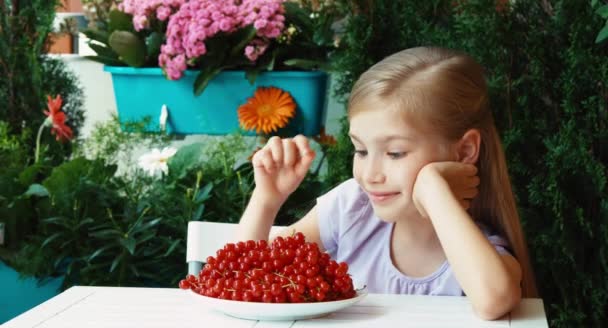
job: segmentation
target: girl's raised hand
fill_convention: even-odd
[[[459,162],[434,162],[426,165],[419,172],[413,190],[413,201],[418,210],[423,216],[427,217],[427,212],[425,208],[425,204],[432,204],[433,199],[437,192],[441,192],[441,186],[446,186],[466,211],[469,207],[472,200],[478,193],[478,188],[480,180],[477,174],[478,171],[476,166],[472,164],[466,164]]]
[[[262,195],[270,201],[283,203],[292,192],[296,190],[305,176],[315,157],[315,152],[311,149],[307,138],[301,135],[298,135],[292,139],[281,139],[275,136],[270,138],[265,146],[254,155],[252,161],[256,186],[256,190]]]

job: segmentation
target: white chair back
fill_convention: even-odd
[[[216,256],[216,251],[224,246],[227,242],[234,242],[236,234],[236,229],[239,224],[229,223],[206,222],[196,221],[191,221],[188,223],[186,261],[188,264],[188,274],[198,274],[202,267],[202,263],[206,262],[207,256]],[[286,227],[281,226],[273,226],[270,233],[276,233],[276,231]]]

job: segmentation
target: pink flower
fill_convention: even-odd
[[[180,78],[182,74],[187,68],[187,63],[191,63],[197,58],[207,53],[206,41],[221,32],[231,33],[251,25],[256,29],[257,38],[250,43],[244,50],[244,54],[250,61],[254,61],[265,52],[271,39],[279,37],[284,29],[284,15],[283,0],[198,0],[194,1],[178,0],[126,0],[121,4],[123,8],[132,8],[139,15],[148,15],[150,8],[158,8],[162,5],[175,11],[168,16],[168,24],[166,34],[166,43],[161,48],[161,53],[159,57],[159,65],[164,69],[167,76],[172,79]],[[165,18],[164,13],[160,18],[157,11],[157,19]]]
[[[161,6],[156,9],[156,16],[160,21],[164,21],[170,16],[172,12],[170,8],[166,6]]]
[[[167,20],[173,12],[177,11],[182,5],[189,0],[124,0],[118,5],[118,9],[126,13],[133,15],[133,26],[138,31],[149,28],[149,21],[155,17],[161,21]]]
[[[269,44],[260,39],[255,39],[245,47],[245,52],[244,50],[245,55],[251,62],[255,62],[258,58],[261,55],[265,52]]]
[[[256,21],[255,20],[254,27],[258,30],[262,29],[267,26],[268,22],[268,21],[264,19],[260,19]]]

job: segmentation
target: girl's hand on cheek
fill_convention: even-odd
[[[465,210],[469,209],[471,201],[478,193],[478,188],[480,180],[477,174],[477,169],[475,165],[456,162],[434,162],[426,165],[419,171],[413,190],[413,201],[417,209],[424,217],[428,217],[427,210],[428,206],[433,206],[433,202],[436,197],[437,193],[449,191],[460,203]]]
[[[307,138],[301,135],[299,135],[292,139],[281,139],[275,136],[270,138],[265,146],[254,155],[252,161],[256,186],[256,190],[262,195],[270,201],[282,204],[287,198],[301,183],[314,159],[316,153],[310,148]]]

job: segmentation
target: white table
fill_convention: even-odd
[[[227,316],[192,302],[192,296],[185,291],[177,289],[156,288],[82,287],[73,287],[4,324],[2,328],[32,327],[43,328],[55,327],[59,328],[162,327],[171,327],[184,328],[190,327],[251,328],[350,327],[439,327],[443,328],[458,327],[512,327],[519,328],[548,327],[541,299],[524,299],[514,311],[500,320],[492,321],[484,321],[475,317],[467,299],[463,297],[445,297],[369,294],[360,302],[355,305],[321,318],[298,321],[257,321],[243,320]]]

